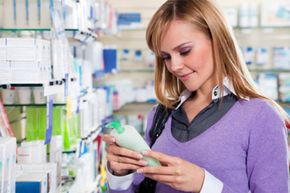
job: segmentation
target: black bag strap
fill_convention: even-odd
[[[150,146],[151,148],[157,139],[161,134],[165,126],[165,122],[166,123],[171,112],[171,109],[166,108],[164,105],[158,104],[153,120],[151,128],[149,132],[149,136],[151,141]],[[149,178],[145,177],[143,181],[140,184],[138,193],[154,193],[155,191],[157,181],[156,183],[156,181]]]
[[[164,128],[168,118],[171,112],[171,110],[167,108],[163,105],[159,104],[156,109],[156,110],[152,124],[149,134],[150,139],[151,141],[150,146],[151,148],[157,139],[161,134]]]

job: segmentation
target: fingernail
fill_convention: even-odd
[[[135,172],[139,173],[143,173],[143,170],[141,169],[137,169],[137,171]]]
[[[142,157],[143,159],[143,155],[141,154],[137,154],[137,158],[141,159]]]
[[[143,155],[147,155],[148,153],[147,149],[146,151],[143,151],[142,153]]]

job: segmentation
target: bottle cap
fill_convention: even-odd
[[[118,121],[112,121],[112,122],[107,124],[106,127],[107,128],[111,128],[115,129],[118,133],[119,134],[123,133],[125,129],[126,128],[122,127],[120,122]]]

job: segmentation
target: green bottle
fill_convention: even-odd
[[[112,132],[111,130],[111,135],[116,139],[116,143],[120,146],[128,149],[134,151],[141,153],[146,150],[150,150],[150,148],[143,138],[138,132],[135,128],[129,125],[121,125],[119,121],[114,121],[106,125],[107,128],[113,128]],[[153,158],[144,156],[144,160],[148,162],[148,166],[159,166],[161,165],[159,161]]]

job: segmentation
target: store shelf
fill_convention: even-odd
[[[4,104],[5,107],[46,107],[46,104]],[[63,103],[61,104],[53,104],[53,106],[65,106],[67,105]]]
[[[259,73],[264,72],[279,73],[290,73],[290,69],[270,69],[256,68],[252,68],[250,67],[248,68],[250,72],[255,72]]]
[[[123,25],[125,26],[120,26],[119,24],[118,28],[119,30],[124,31],[141,31],[146,30],[146,27],[141,25],[136,25],[128,26],[130,25],[127,26]]]
[[[38,86],[42,86],[47,84],[49,86],[59,85],[63,85],[64,81],[62,80],[57,80],[43,81],[43,83],[40,79],[38,82],[11,82],[3,84],[0,85],[0,87],[27,87]]]
[[[40,82],[42,81],[36,82],[20,83],[9,83],[0,85],[0,88],[4,88],[19,87],[44,87],[44,96],[49,96],[51,95],[64,93],[65,89],[65,87],[68,85],[64,83],[69,82],[69,84],[76,84],[76,78],[72,77],[70,77],[67,82],[66,79],[59,80],[55,80]]]
[[[5,83],[7,84],[2,84],[1,83],[0,88],[4,88],[19,87],[42,87],[43,85],[43,83]]]
[[[123,106],[118,110],[116,110],[112,113],[115,115],[119,115],[134,114],[138,114],[142,113],[147,114],[152,108],[156,103],[142,102],[131,102],[133,103],[128,103]]]
[[[28,31],[41,32],[48,31],[52,31],[52,29],[50,28],[0,28],[0,33],[1,31],[4,32],[15,32]],[[65,31],[72,32],[79,31],[79,29],[65,29]]]
[[[277,30],[290,29],[290,26],[263,26],[249,27],[251,26],[247,27],[243,27],[237,26],[232,28],[236,30],[242,30],[247,29],[258,30],[256,29],[261,30],[265,30],[270,29]]]
[[[123,69],[118,70],[118,72],[123,73],[133,73],[137,72],[144,73],[150,73],[154,72],[154,68],[139,68],[133,69],[135,68],[128,69],[130,68],[126,69],[125,68]]]

